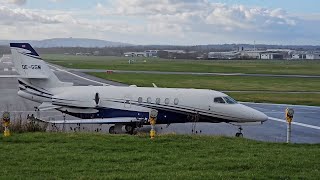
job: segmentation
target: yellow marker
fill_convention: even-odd
[[[4,136],[6,137],[10,136],[10,131],[7,126],[4,131]]]
[[[151,117],[150,120],[150,125],[154,126],[156,123],[156,119],[153,117]]]
[[[154,139],[155,135],[156,135],[155,126],[158,113],[158,111],[156,110],[152,110],[149,115],[149,121],[151,126],[150,137],[152,139]]]
[[[287,122],[290,123],[292,122],[293,118],[294,110],[290,108],[291,109],[287,108],[285,112]]]
[[[9,128],[10,122],[10,113],[8,112],[4,112],[3,115],[3,119],[2,117],[4,128],[5,128],[4,132],[4,136],[6,137],[10,136],[10,132]]]
[[[153,129],[151,129],[150,134],[150,138],[153,139],[154,139],[155,135],[156,135],[156,131]]]

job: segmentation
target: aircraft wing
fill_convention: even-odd
[[[54,124],[126,124],[128,123],[143,122],[147,120],[143,119],[138,119],[131,117],[120,117],[118,118],[107,118],[101,119],[103,118],[95,119],[87,119],[69,120],[59,120],[43,121],[46,122]]]

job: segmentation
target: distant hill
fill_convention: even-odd
[[[60,47],[85,47],[89,48],[94,47],[114,47],[133,46],[130,44],[118,42],[115,42],[102,40],[94,39],[74,38],[53,38],[55,39],[35,40],[0,40],[0,45],[7,45],[11,42],[27,42],[31,44],[32,46],[40,48]]]

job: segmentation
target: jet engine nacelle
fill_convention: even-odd
[[[52,104],[60,106],[76,108],[96,108],[98,104],[97,105],[98,99],[97,101],[98,96],[96,95],[97,93],[93,91],[77,91],[73,92],[69,91],[67,91],[54,96],[53,96],[52,100]]]

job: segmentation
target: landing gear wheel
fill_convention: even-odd
[[[126,134],[127,132],[128,134],[133,135],[134,133],[135,127],[132,125],[125,125]]]
[[[128,132],[132,131],[133,127],[132,125],[125,125],[125,130]]]
[[[111,126],[109,129],[109,133],[112,134],[116,134],[115,130],[115,126]]]
[[[242,133],[236,133],[235,137],[236,136],[237,137],[241,137],[242,139],[243,135]]]

